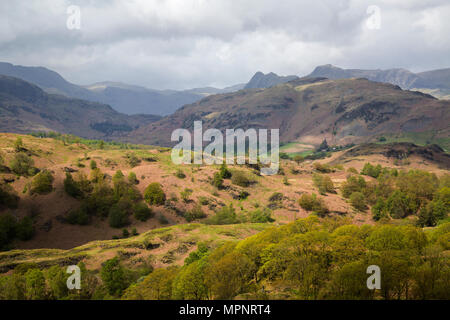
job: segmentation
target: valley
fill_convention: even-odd
[[[201,88],[202,97],[168,115],[128,115],[116,111],[110,105],[68,97],[15,77],[0,75],[0,299],[365,299],[448,299],[450,154],[450,102],[416,91],[403,90],[399,86],[361,78],[289,77],[258,73],[245,88],[241,85],[218,92],[210,88]],[[261,175],[261,163],[237,165],[175,164],[172,158],[171,132],[179,128],[192,130],[194,121],[201,121],[204,129],[217,128],[223,133],[229,128],[280,129],[280,167],[276,175]],[[384,281],[384,289],[371,292],[365,286],[365,265],[381,265],[384,270],[403,270]],[[83,289],[69,292],[64,284],[68,276],[64,271],[68,265],[78,265],[83,275]],[[111,87],[145,93],[141,98],[146,101],[147,89],[115,83],[99,83],[88,89],[100,92]],[[435,275],[434,289],[427,287],[430,273]],[[41,279],[35,284],[30,284],[34,277]],[[122,92],[120,99],[131,100]]]
[[[55,272],[68,265],[77,264],[81,267],[86,283],[83,290],[76,293],[45,291],[54,298],[90,299],[95,297],[105,299],[160,299],[261,298],[257,292],[263,284],[269,299],[293,299],[339,297],[360,297],[360,293],[349,290],[344,293],[333,290],[336,279],[318,283],[317,292],[304,288],[298,295],[289,289],[304,283],[276,278],[290,269],[278,271],[259,261],[253,250],[278,250],[277,245],[290,252],[291,239],[278,240],[290,234],[307,250],[313,250],[315,241],[332,248],[334,265],[332,275],[340,275],[358,257],[378,252],[382,260],[377,262],[387,267],[393,264],[382,256],[394,252],[377,246],[376,237],[388,237],[391,231],[406,242],[409,236],[430,238],[417,248],[404,242],[396,255],[404,250],[422,250],[423,246],[434,245],[442,256],[439,263],[448,263],[448,199],[450,156],[438,147],[421,147],[404,143],[365,144],[334,152],[328,151],[325,157],[314,160],[299,155],[299,144],[290,143],[285,150],[290,157],[282,159],[279,174],[271,176],[260,176],[257,169],[248,165],[209,166],[203,165],[174,165],[170,158],[171,148],[88,140],[54,133],[47,137],[1,133],[0,146],[1,161],[2,211],[1,230],[6,230],[6,216],[16,218],[21,231],[11,238],[1,238],[4,251],[0,255],[0,286],[3,297],[17,297],[5,286],[28,270],[41,270]],[[231,269],[240,268],[239,264],[247,265],[249,281],[257,271],[259,281],[243,286],[245,279],[226,289],[220,279],[214,278],[214,272],[225,272],[224,276],[232,276]],[[119,292],[110,287],[103,276],[105,266],[111,264],[129,275],[122,279]],[[423,203],[414,209],[390,207],[403,192],[415,203]],[[445,273],[439,273],[437,284],[441,291],[433,291],[433,296],[446,297]],[[194,287],[185,287],[183,277],[203,270]],[[31,159],[28,171],[17,172],[18,155]],[[312,267],[326,267],[311,257]],[[157,293],[154,286],[163,286],[166,293]],[[50,181],[36,178],[45,173],[51,177]],[[383,298],[393,298],[395,293],[388,290]],[[47,281],[63,281],[63,274]],[[198,290],[212,290],[213,297],[202,291]],[[419,291],[413,291],[413,297],[421,297]],[[289,253],[287,263],[296,258]],[[325,254],[323,248],[314,254]],[[266,262],[275,263],[274,256]],[[380,203],[386,203],[386,208],[380,207]]]

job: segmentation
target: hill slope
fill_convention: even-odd
[[[170,139],[172,131],[178,128],[192,129],[194,120],[203,120],[203,128],[216,128],[222,130],[234,128],[280,128],[280,142],[300,141],[317,145],[325,138],[332,144],[358,143],[370,140],[377,136],[389,133],[425,132],[433,131],[435,137],[449,138],[450,102],[437,100],[431,96],[417,92],[405,91],[394,85],[369,81],[365,79],[352,79],[330,80],[323,78],[303,78],[265,89],[248,89],[233,93],[211,96],[191,105],[185,106],[170,116],[129,133],[127,139],[140,143],[148,139],[152,144],[163,145],[171,145]]]
[[[319,192],[315,179],[317,163],[341,164],[327,173],[337,191],[348,176],[350,166],[360,171],[367,162],[397,169],[420,169],[435,173],[439,176],[449,171],[449,157],[437,149],[425,149],[414,146],[388,145],[358,146],[346,152],[340,151],[325,159],[300,163],[282,158],[280,174],[271,176],[259,176],[253,168],[245,165],[228,165],[231,174],[239,173],[252,181],[250,185],[242,186],[233,179],[224,179],[222,187],[217,188],[212,185],[213,177],[219,170],[219,166],[175,165],[172,161],[170,149],[142,146],[130,146],[126,149],[107,142],[101,150],[97,144],[86,144],[64,139],[43,138],[7,133],[0,133],[0,158],[3,164],[0,168],[0,191],[9,190],[19,198],[18,206],[8,208],[0,201],[0,217],[9,212],[19,219],[32,215],[35,233],[31,240],[14,242],[13,247],[25,249],[44,248],[68,249],[95,240],[107,240],[120,235],[123,229],[111,227],[108,216],[92,207],[93,200],[101,207],[115,202],[105,190],[105,186],[114,187],[114,177],[119,169],[126,178],[133,171],[137,180],[133,186],[139,195],[137,202],[141,201],[148,184],[159,182],[166,196],[165,204],[149,204],[153,213],[147,220],[137,219],[134,213],[129,212],[129,223],[124,226],[130,230],[134,228],[140,233],[156,228],[195,221],[201,222],[231,203],[239,216],[248,217],[246,221],[261,222],[250,219],[251,215],[267,207],[275,224],[284,224],[311,214],[298,203],[300,195]],[[33,176],[18,176],[11,173],[11,164],[17,153],[13,145],[19,136],[23,141],[23,148],[32,159],[36,168],[50,171],[53,177],[51,192],[42,194],[30,192],[30,185],[35,180]],[[371,211],[357,212],[340,193],[332,192],[320,197],[330,210],[330,215],[344,215],[357,224],[371,222]],[[68,172],[72,173],[73,179],[91,187],[82,198],[69,196],[63,182]],[[69,219],[71,213],[84,209],[88,209],[89,221],[80,225]],[[95,179],[97,170],[104,175],[103,189],[97,189]],[[200,208],[205,216],[188,220],[189,214]],[[401,152],[403,161],[399,161],[392,150],[407,150]],[[229,228],[227,234],[238,232],[241,227]],[[186,189],[191,190],[186,201],[182,196]],[[104,190],[99,198],[93,196],[96,190]],[[93,159],[96,169],[90,169]],[[0,200],[4,200],[2,192]]]
[[[55,131],[73,134],[86,138],[93,138],[110,139],[121,135],[160,118],[152,115],[128,116],[117,112],[107,105],[66,97],[61,95],[49,94],[38,87],[21,79],[0,75],[0,115],[1,131],[8,132],[27,133],[33,131]]]

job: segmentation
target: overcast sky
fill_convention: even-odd
[[[127,1],[0,0],[0,60],[23,65],[45,66],[58,72],[70,81],[79,84],[88,84],[99,81],[118,81],[161,89],[166,88],[181,89],[212,85],[221,87],[247,81],[256,71],[302,75],[310,73],[315,66],[329,63],[346,68],[385,68],[401,67],[416,71],[450,67],[450,0],[410,0],[360,1],[334,0],[325,1],[273,0],[137,0]],[[80,29],[68,29],[67,24],[67,9],[71,4],[80,7]],[[380,10],[379,29],[375,11],[366,12],[370,5],[376,5]]]

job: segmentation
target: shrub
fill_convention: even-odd
[[[366,185],[365,179],[359,176],[347,176],[347,181],[342,184],[341,189],[342,193],[345,198],[349,198],[353,192],[363,192]]]
[[[349,169],[347,170],[349,173],[358,174],[358,171],[353,167],[349,167],[351,168],[347,168]]]
[[[419,170],[411,170],[407,172],[400,172],[396,180],[396,184],[403,193],[408,194],[411,198],[415,198],[419,204],[425,205],[428,201],[432,199],[439,186],[439,181],[435,174]]]
[[[15,154],[13,158],[10,163],[10,167],[13,172],[19,175],[27,175],[34,164],[34,163],[33,159],[29,157],[29,156],[22,152]]]
[[[66,220],[69,224],[78,225],[85,225],[89,224],[90,218],[85,207],[81,206],[79,209],[71,210],[69,213],[66,218]]]
[[[83,160],[81,159],[77,159],[77,161],[75,165],[80,168],[84,168],[85,166],[81,161]]]
[[[128,176],[128,181],[131,185],[135,185],[139,184],[139,182],[137,178],[135,173],[134,172],[130,172]]]
[[[109,213],[109,210],[113,204],[118,201],[114,197],[113,191],[108,185],[104,184],[100,184],[95,187],[93,193],[88,196],[84,202],[87,208],[89,213],[93,215],[97,215],[103,217],[107,217]]]
[[[232,173],[228,170],[227,165],[224,163],[222,163],[221,167],[219,172],[222,179],[228,179],[232,177]]]
[[[141,163],[141,161],[135,154],[131,153],[130,153],[126,155],[127,161],[127,162],[132,169]]]
[[[273,193],[269,198],[269,201],[272,202],[282,201],[284,196],[283,194],[279,192],[277,192]]]
[[[318,174],[314,174],[313,176],[313,180],[314,184],[318,189],[320,194],[332,193],[335,192],[334,189],[334,185],[330,177],[325,175]]]
[[[288,154],[284,152],[280,152],[279,156],[281,160],[282,159],[289,159],[289,155]]]
[[[373,177],[374,178],[378,178],[382,170],[382,169],[381,165],[374,166],[369,163],[366,163],[363,168],[361,172],[361,174]]]
[[[182,179],[186,178],[186,176],[184,172],[180,169],[177,169],[177,172],[175,174],[176,177]]]
[[[46,194],[52,191],[53,190],[52,185],[54,179],[53,178],[52,174],[47,170],[43,170],[43,171],[37,174],[33,179],[31,183],[31,189],[30,191],[32,194],[36,193],[41,194]]]
[[[298,164],[304,161],[305,160],[303,156],[299,155],[297,155],[293,157],[293,160]]]
[[[109,225],[114,228],[120,228],[129,224],[129,222],[127,214],[123,209],[122,211],[116,203],[115,205],[114,205],[110,208],[109,213]]]
[[[380,219],[385,218],[387,217],[385,201],[381,198],[380,197],[372,208],[372,212],[373,216],[372,216],[375,221],[379,221]]]
[[[207,205],[211,202],[210,201],[207,197],[201,196],[199,197],[198,198],[198,202],[202,205]]]
[[[17,225],[16,228],[16,232],[17,236],[20,240],[25,241],[30,240],[34,235],[33,219],[29,216],[25,216]]]
[[[316,170],[322,173],[328,173],[332,172],[332,168],[327,164],[323,164],[318,162],[315,162],[313,166],[314,166],[315,170]]]
[[[0,249],[2,250],[7,249],[7,247],[11,241],[15,238],[16,234],[16,219],[9,213],[5,213],[0,215]]]
[[[419,211],[417,224],[422,227],[432,227],[436,226],[438,221],[446,218],[449,211],[444,202],[440,199],[436,199],[431,201]]]
[[[97,168],[97,164],[95,160],[91,160],[90,163],[90,167],[92,170]]]
[[[13,188],[8,184],[0,184],[0,208],[5,207],[13,209],[13,208],[17,208],[19,200],[20,199]]]
[[[176,202],[178,202],[178,198],[176,194],[173,192],[171,192],[169,196],[169,201]]]
[[[192,196],[193,191],[192,189],[186,188],[180,193],[180,195],[181,197],[184,202],[189,202],[190,198],[191,194]]]
[[[184,260],[184,264],[187,265],[199,260],[208,254],[209,250],[208,246],[203,242],[199,242],[197,246],[197,250],[191,252],[188,257]]]
[[[144,203],[141,202],[134,205],[134,217],[138,220],[144,222],[146,221],[154,215],[153,211]]]
[[[108,291],[108,293],[114,296],[120,296],[124,290],[128,287],[129,283],[128,283],[126,275],[125,270],[120,264],[118,257],[114,258],[106,261],[102,266],[100,273],[103,283]]]
[[[117,170],[113,176],[112,179],[113,184],[115,185],[123,181],[124,181],[124,175],[122,171],[121,170]]]
[[[92,183],[100,183],[104,181],[105,176],[101,171],[99,168],[94,168],[96,169],[91,170],[90,177],[90,179]],[[81,174],[81,173],[82,172],[78,173]],[[87,178],[86,179],[87,181]]]
[[[415,212],[416,208],[416,205],[411,197],[405,194],[399,190],[395,190],[389,197],[387,200],[386,205],[387,210],[393,218],[398,219],[403,218]]]
[[[329,210],[325,204],[322,199],[317,197],[316,194],[308,195],[309,194],[304,194],[300,197],[299,201],[299,205],[304,209],[308,211],[312,211],[317,213],[319,216],[323,216],[327,214]]]
[[[194,208],[190,210],[187,211],[184,215],[186,221],[190,222],[196,220],[201,219],[206,217],[206,215],[203,211],[200,205],[199,204],[195,206],[194,207]]]
[[[46,288],[45,282],[45,278],[42,271],[39,269],[31,269],[26,272],[25,277],[25,286],[26,298],[29,300],[45,300],[45,292]]]
[[[241,200],[247,199],[250,194],[250,193],[244,190],[243,190],[241,191],[240,192],[238,197],[240,201]]]
[[[124,238],[128,238],[130,235],[129,231],[125,228],[122,230],[122,237]]]
[[[215,215],[208,219],[207,223],[216,225],[220,225],[233,224],[240,223],[240,221],[237,216],[235,210],[232,205],[231,203],[229,206],[227,206],[223,207],[216,212]]]
[[[80,188],[78,183],[74,180],[71,174],[72,173],[67,172],[66,174],[66,178],[64,180],[64,189],[67,194],[75,198],[81,198],[83,195],[83,193]]]
[[[266,223],[275,221],[272,217],[272,213],[270,209],[266,208],[262,209],[259,208],[250,213],[250,222],[255,223]]]
[[[123,179],[115,182],[113,191],[114,193],[114,198],[117,200],[124,198],[134,201],[140,200],[142,196],[141,195],[134,185],[130,185]]]
[[[213,178],[212,185],[219,189],[222,189],[223,187],[223,179],[220,173],[219,172],[215,172]]]
[[[353,207],[358,210],[363,211],[366,209],[366,203],[364,195],[360,192],[355,192],[351,194],[350,198],[350,202]]]
[[[14,148],[16,152],[20,152],[22,150],[23,146],[23,142],[21,137],[19,137],[15,140],[14,144]]]
[[[165,225],[169,223],[168,219],[162,214],[161,213],[158,219],[159,223],[163,225]]]
[[[247,187],[256,182],[252,179],[244,172],[240,171],[234,171],[232,175],[232,180],[231,180],[233,184],[243,187]]]
[[[145,190],[144,195],[145,200],[151,205],[162,205],[165,203],[166,197],[164,192],[160,184],[156,182],[149,184]]]

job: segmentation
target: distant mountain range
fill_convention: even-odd
[[[144,125],[148,124],[162,117],[154,115],[135,115],[131,116],[119,113],[107,105],[79,99],[71,98],[61,95],[47,93],[37,86],[18,78],[0,75],[0,130],[4,132],[27,133],[35,131],[54,131],[72,134],[87,138],[103,139],[107,140],[116,139]]]
[[[325,77],[331,79],[364,78],[373,81],[389,83],[397,85],[403,89],[420,91],[431,94],[439,98],[450,99],[450,68],[429,71],[418,73],[414,73],[405,69],[398,68],[394,69],[380,70],[346,69],[343,69],[329,64],[316,67],[312,73],[307,77]]]
[[[281,142],[299,141],[318,145],[324,138],[331,144],[359,143],[369,141],[386,134],[413,133],[413,134],[432,133],[433,139],[448,139],[450,135],[450,101],[440,100],[420,92],[406,91],[395,85],[371,81],[361,78],[331,80],[323,77],[313,78],[309,77],[299,78],[267,88],[245,89],[234,92],[208,95],[199,101],[182,107],[173,114],[165,117],[150,115],[126,115],[116,111],[108,105],[45,92],[38,86],[17,78],[6,76],[0,76],[0,119],[1,131],[25,133],[35,131],[47,131],[51,130],[78,135],[82,137],[166,146],[174,144],[170,141],[171,132],[177,128],[192,129],[194,120],[202,120],[205,128],[216,128],[223,130],[230,128],[280,128]],[[92,92],[103,90],[101,86],[133,91],[137,93],[148,89],[120,84],[107,83],[86,89]]]
[[[209,95],[234,92],[242,89],[261,88],[267,88],[300,78],[296,75],[280,76],[272,72],[265,74],[257,71],[247,84],[239,84],[221,89],[210,87],[197,88],[186,90],[158,90],[116,82],[101,82],[83,86],[70,83],[57,73],[44,67],[36,67],[20,66],[0,61],[0,74],[19,78],[34,84],[49,93],[61,94],[66,96],[110,105],[114,109],[119,112],[131,115],[136,114],[152,114],[165,116],[171,114],[184,105],[194,103]],[[419,91],[430,94],[441,99],[450,99],[450,68],[417,73],[413,73],[405,69],[372,70],[352,69],[344,69],[329,65],[317,66],[307,77],[325,77],[331,79],[366,78],[373,81],[391,83],[399,86],[404,89]]]
[[[317,145],[324,139],[333,144],[359,143],[369,141],[382,135],[410,133],[415,134],[430,133],[434,140],[442,138],[449,140],[450,134],[450,101],[437,99],[432,96],[418,91],[444,92],[450,89],[450,69],[435,70],[416,74],[404,69],[374,70],[342,69],[331,65],[319,66],[308,76],[301,78],[294,76],[279,76],[273,73],[257,72],[247,84],[240,84],[222,89],[207,87],[182,91],[170,90],[157,90],[116,82],[101,82],[86,86],[78,86],[67,81],[57,73],[46,68],[14,66],[8,63],[0,63],[0,73],[14,76],[0,76],[0,117],[1,131],[22,133],[43,130],[51,130],[78,135],[84,137],[171,146],[170,135],[175,128],[191,128],[194,120],[203,120],[205,128],[280,128],[281,142],[300,141]],[[152,113],[160,115],[127,115],[116,110],[124,110],[128,113]]]
[[[317,145],[324,139],[333,144],[359,143],[374,140],[386,134],[417,133],[432,132],[435,138],[448,138],[450,134],[450,101],[439,100],[431,96],[420,92],[404,91],[399,86],[362,79],[346,79],[330,80],[326,78],[317,78],[305,77],[264,89],[247,89],[236,92],[209,96],[193,104],[184,106],[172,115],[128,133],[126,141],[142,142],[146,141],[152,144],[169,146],[174,143],[170,141],[171,133],[175,128],[186,128],[192,130],[194,120],[203,120],[203,129],[216,128],[223,131],[228,128],[280,128],[280,136],[281,142],[299,141]]]
[[[185,104],[193,103],[210,94],[224,93],[239,90],[244,88],[245,84],[240,84],[222,89],[210,87],[204,88],[197,88],[183,91],[171,90],[158,90],[137,86],[114,82],[101,82],[86,86],[81,86],[70,83],[57,73],[44,67],[30,67],[13,65],[9,63],[0,62],[0,74],[19,78],[34,84],[38,86],[47,92],[64,95],[70,97],[108,104],[119,112],[127,114],[144,114],[167,115],[172,113]]]

